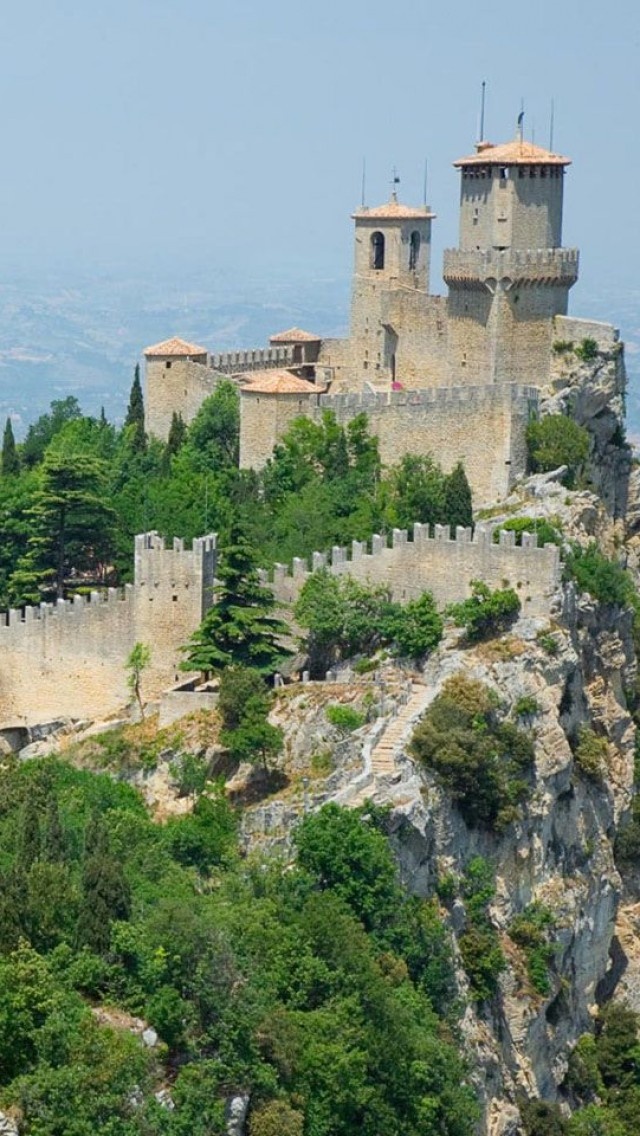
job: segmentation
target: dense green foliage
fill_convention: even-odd
[[[429,592],[403,606],[391,601],[388,588],[363,585],[349,576],[334,576],[325,569],[311,575],[303,586],[295,608],[295,620],[307,633],[303,645],[308,653],[311,672],[314,676],[321,676],[339,660],[361,654],[370,655],[386,645],[394,654],[415,659],[426,656],[442,639],[443,623]]]
[[[345,705],[335,704],[327,707],[326,712],[327,720],[335,727],[345,732],[351,732],[359,728],[364,724],[365,718],[363,715],[352,707]]]
[[[500,523],[493,532],[493,543],[499,543],[499,535],[501,531],[515,532],[516,536],[516,544],[520,546],[522,542],[522,532],[536,534],[538,546],[541,547],[549,543],[562,544],[562,534],[558,523],[553,524],[544,518],[516,517]]]
[[[472,596],[467,600],[449,605],[446,614],[453,618],[456,625],[465,629],[467,639],[471,643],[494,637],[507,629],[519,615],[521,604],[516,592],[510,587],[492,590],[482,580],[471,580]]]
[[[329,412],[319,424],[302,418],[293,424],[263,472],[238,470],[239,402],[236,386],[223,381],[188,426],[175,415],[166,445],[145,436],[140,375],[135,373],[125,424],[119,431],[101,418],[83,417],[75,397],[54,401],[50,411],[29,427],[25,441],[13,449],[5,432],[5,464],[0,474],[0,606],[47,598],[40,588],[53,579],[66,593],[84,582],[92,587],[125,582],[131,577],[133,534],[155,528],[170,540],[177,535],[187,540],[216,530],[221,548],[230,542],[233,528],[239,521],[263,568],[320,550],[417,522],[471,524],[470,492],[461,466],[446,476],[430,458],[405,457],[397,466],[382,470],[376,439],[369,434],[364,414],[343,428]],[[52,496],[47,482],[54,457],[77,479],[78,462],[83,475],[75,488],[85,494],[83,514],[71,540],[64,540],[64,566],[60,567],[60,520],[50,512],[42,517],[38,550],[28,544],[34,528],[33,510]],[[98,501],[114,510],[108,518],[90,503],[96,486],[94,473],[99,478]],[[95,536],[104,537],[95,548]]]
[[[274,699],[259,670],[236,664],[223,669],[220,676],[218,709],[222,717],[223,728],[219,739],[236,761],[261,761],[263,765],[280,752],[283,742],[283,735],[281,729],[270,724],[267,718]]]
[[[601,1009],[598,1016],[594,1035],[583,1035],[578,1041],[570,1056],[568,1070],[564,1086],[573,1104],[580,1106],[561,1131],[563,1136],[636,1136],[640,1111],[640,1017],[623,1005],[613,1003]]]
[[[526,959],[528,976],[535,990],[544,997],[551,989],[549,969],[554,957],[554,949],[550,939],[554,923],[552,912],[541,903],[532,903],[520,914],[514,918],[509,927],[509,936],[523,950]]]
[[[632,578],[622,565],[603,554],[594,541],[585,548],[575,543],[564,555],[566,573],[569,578],[574,579],[579,590],[590,593],[594,599],[603,604],[615,604],[621,606],[635,606],[637,597]]]
[[[466,925],[458,940],[462,961],[474,996],[480,1003],[489,999],[497,992],[499,976],[506,964],[497,932],[490,922],[488,907],[495,893],[494,874],[489,864],[482,857],[475,857],[469,864],[462,885],[462,895],[465,902]]]
[[[567,466],[566,484],[572,486],[585,463],[589,453],[589,435],[587,430],[579,425],[571,418],[561,414],[549,415],[539,419],[532,419],[527,428],[527,442],[530,466],[533,472],[546,472],[562,466]]]
[[[136,793],[125,785],[49,760],[3,769],[0,776],[0,1107],[19,1106],[26,1134],[38,1136],[224,1136],[224,1102],[237,1091],[250,1093],[249,1132],[255,1136],[351,1136],[356,1129],[370,1136],[468,1136],[478,1112],[444,1016],[452,1009],[452,960],[449,939],[434,903],[408,898],[397,880],[382,814],[350,812],[332,806],[305,820],[296,831],[297,863],[285,870],[274,863],[243,864],[236,858],[233,816],[218,797],[200,796],[193,814],[158,826],[150,821]],[[157,1031],[163,1044],[148,1051],[129,1030],[125,1013],[143,1016]],[[175,1108],[167,1111],[154,1097],[168,1077]]]
[[[534,750],[531,735],[500,716],[496,696],[484,685],[459,674],[448,680],[415,729],[410,745],[411,754],[432,771],[460,810],[467,823],[472,826],[485,826],[500,832],[518,816],[519,805],[528,795],[527,774],[533,764]]]
[[[181,665],[184,670],[199,670],[207,675],[233,665],[252,668],[264,674],[272,674],[287,654],[279,638],[286,634],[287,626],[272,614],[275,604],[273,593],[260,583],[256,563],[256,555],[246,539],[241,526],[237,525],[230,530],[229,543],[223,548],[216,574],[216,589],[215,600],[185,649],[185,659]]]
[[[598,735],[589,727],[584,725],[580,727],[574,751],[575,764],[579,772],[584,776],[595,781],[601,780],[607,768],[608,744],[606,738]]]

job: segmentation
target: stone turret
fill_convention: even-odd
[[[452,381],[458,376],[469,383],[529,381],[542,386],[549,373],[554,317],[567,313],[568,293],[578,276],[578,250],[562,248],[563,175],[571,160],[520,139],[500,146],[479,142],[475,153],[454,163],[461,173],[460,224],[459,248],[444,252],[444,277],[449,287],[448,311],[450,323],[449,360]]]
[[[397,330],[388,319],[389,296],[396,292],[413,293],[425,298],[429,292],[432,211],[427,207],[410,207],[399,202],[395,191],[387,204],[375,208],[363,207],[352,214],[355,221],[355,249],[351,320],[351,354],[352,380],[367,381],[372,383],[394,381],[396,374]]]
[[[173,412],[178,412],[186,422],[191,421],[202,402],[214,389],[213,377],[208,365],[208,354],[207,349],[175,337],[145,348],[145,428],[152,435],[162,440],[168,439]]]

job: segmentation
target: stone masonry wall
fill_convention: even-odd
[[[439,387],[449,385],[447,299],[441,296],[430,296],[416,290],[397,288],[387,294],[382,306],[382,316],[384,323],[392,327],[398,338],[396,358],[395,377],[405,387],[414,388]]]
[[[193,549],[185,551],[183,543],[177,539],[169,550],[156,534],[144,534],[135,540],[135,583],[122,589],[109,589],[107,596],[95,591],[87,602],[84,597],[9,612],[8,622],[0,623],[0,723],[31,725],[59,717],[96,718],[116,713],[132,699],[126,683],[125,661],[137,641],[150,646],[151,662],[142,679],[144,698],[154,699],[176,679],[179,648],[196,628],[211,601],[216,557],[215,536],[194,541]]]
[[[538,548],[536,534],[523,534],[521,548],[515,544],[515,533],[502,531],[498,544],[493,542],[492,526],[476,527],[472,537],[471,530],[458,527],[453,540],[448,526],[436,526],[432,537],[427,525],[415,524],[411,540],[407,530],[393,530],[391,548],[383,536],[373,535],[369,552],[366,543],[354,541],[349,552],[344,548],[334,547],[330,559],[322,553],[313,553],[310,566],[305,559],[295,558],[292,572],[277,564],[271,574],[264,572],[261,578],[271,587],[278,603],[294,603],[309,573],[326,567],[334,575],[348,574],[364,584],[390,586],[393,600],[401,602],[417,598],[426,590],[432,591],[439,608],[466,598],[471,594],[470,581],[479,578],[493,588],[508,585],[517,590],[525,617],[548,615],[551,599],[560,582],[559,550],[554,544]]]
[[[310,385],[310,393],[278,394],[259,392],[253,393],[246,389],[242,391],[240,403],[240,437],[239,464],[242,469],[252,468],[258,470],[264,467],[271,456],[275,445],[279,442],[291,424],[295,419],[308,414],[310,404],[315,403],[318,396],[314,394]]]
[[[353,394],[320,396],[318,407],[310,407],[309,413],[317,419],[325,409],[333,410],[339,422],[347,422],[360,413],[367,413],[370,431],[378,436],[382,461],[388,465],[397,463],[404,454],[432,455],[447,473],[462,459],[472,489],[475,509],[506,494],[516,479],[524,474],[526,457],[524,438],[527,422],[537,406],[538,395],[536,389],[505,384],[492,386],[447,388],[359,395]]]
[[[145,426],[149,434],[163,441],[167,440],[174,411],[180,414],[187,425],[193,420],[204,400],[211,395],[223,377],[205,364],[186,359],[152,359],[147,359],[145,371]]]

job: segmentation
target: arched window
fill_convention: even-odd
[[[412,231],[410,238],[409,261],[409,269],[414,272],[417,269],[419,257],[421,239],[419,231]]]
[[[385,253],[385,239],[383,233],[377,231],[372,234],[371,241],[371,267],[375,270],[380,270],[384,269]]]

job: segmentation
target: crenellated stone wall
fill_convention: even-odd
[[[126,681],[125,661],[137,641],[150,646],[151,662],[142,679],[145,699],[154,699],[179,676],[180,648],[197,627],[212,600],[216,555],[215,535],[195,540],[190,551],[177,539],[169,549],[155,532],[135,537],[135,577],[132,585],[66,601],[11,611],[0,621],[0,722],[29,725],[59,717],[96,718],[116,713],[132,699]]]
[[[362,583],[389,586],[394,600],[401,602],[418,598],[425,590],[431,591],[439,607],[462,600],[471,594],[471,580],[480,579],[492,588],[510,586],[515,589],[521,601],[523,614],[527,616],[548,616],[551,599],[560,584],[561,568],[558,547],[550,544],[538,548],[536,535],[523,533],[521,546],[516,545],[515,533],[500,531],[498,543],[494,543],[492,526],[476,527],[475,532],[459,526],[452,538],[449,526],[436,525],[432,536],[428,525],[416,524],[411,531],[394,529],[389,547],[386,536],[373,535],[370,543],[353,541],[350,549],[335,546],[330,556],[315,551],[310,560],[295,557],[291,572],[282,564],[276,564],[271,573],[262,572],[262,581],[271,587],[278,603],[289,604],[295,602],[304,583],[311,573],[325,568],[335,575],[349,574]]]

